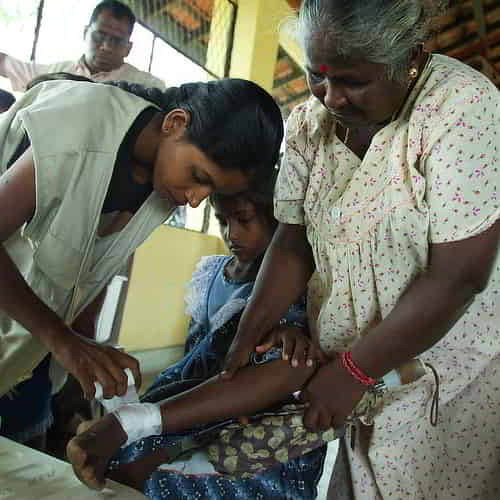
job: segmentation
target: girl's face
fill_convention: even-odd
[[[187,114],[180,109],[165,119],[162,125],[162,131],[156,152],[154,164],[153,185],[154,189],[164,198],[170,199],[175,205],[183,205],[188,204],[195,209],[206,197],[215,192],[230,195],[243,191],[249,187],[249,177],[237,169],[223,169],[206,156],[198,147],[183,140],[188,122]]]
[[[308,84],[312,93],[344,127],[355,127],[380,124],[390,119],[393,114],[400,106],[406,94],[407,88],[402,82],[391,81],[387,76],[385,66],[356,59],[339,57],[324,36],[312,35],[305,40],[306,67]]]
[[[220,224],[221,234],[225,243],[233,255],[241,262],[251,262],[264,253],[268,246],[274,234],[274,229],[268,217],[261,211],[257,211],[255,205],[249,201],[243,198],[232,198],[229,200],[218,200],[214,205],[215,216]]]

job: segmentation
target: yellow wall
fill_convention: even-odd
[[[231,58],[230,77],[244,78],[254,81],[268,91],[272,91],[274,70],[277,57],[279,40],[277,19],[271,14],[273,2],[266,0],[243,0],[238,3],[237,17],[234,34],[233,49]]]
[[[187,330],[188,318],[184,313],[184,299],[185,285],[189,280],[195,267],[201,256],[226,253],[224,245],[220,238],[193,231],[163,225],[157,229],[135,253],[129,281],[129,285],[118,342],[122,346],[128,351],[137,351],[161,348],[183,344]]]
[[[303,56],[301,48],[285,31],[279,29],[284,19],[292,15],[294,11],[290,8],[285,0],[241,0],[238,4],[237,16],[234,35],[233,50],[231,59],[230,76],[249,79],[259,84],[268,91],[272,91],[278,48],[280,43],[287,52],[299,65],[303,67]]]

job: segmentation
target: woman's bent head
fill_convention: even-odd
[[[344,127],[380,126],[390,121],[402,104],[412,84],[425,64],[427,57],[423,50],[423,42],[428,38],[432,19],[441,9],[444,3],[438,0],[303,0],[298,17],[291,24],[304,48],[308,83],[313,95],[317,97]]]
[[[389,79],[407,80],[407,70],[416,48],[427,40],[431,32],[432,21],[446,6],[448,0],[303,0],[295,28],[302,43],[306,45],[308,39],[320,36],[338,56],[363,60],[385,66]]]
[[[161,92],[157,89],[145,89],[139,86],[118,82],[118,86],[143,97],[160,107],[163,113],[160,125],[162,138],[158,145],[154,167],[155,188],[178,204],[188,203],[196,207],[203,199],[214,192],[232,194],[246,189],[255,182],[262,182],[271,175],[278,161],[280,147],[283,137],[283,120],[278,106],[267,92],[253,82],[240,79],[223,79],[204,83],[190,83]]]

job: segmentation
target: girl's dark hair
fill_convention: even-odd
[[[166,113],[179,107],[190,113],[191,119],[186,134],[186,140],[196,146],[213,161],[223,169],[237,169],[248,175],[255,174],[255,180],[260,183],[271,174],[278,161],[280,147],[283,137],[283,120],[279,108],[271,96],[263,89],[253,82],[241,79],[227,79],[206,82],[190,83],[170,88],[163,92],[155,88],[148,88],[126,82],[108,82],[154,103]]]
[[[210,204],[214,207],[218,203],[229,202],[235,200],[245,200],[251,203],[255,207],[256,211],[264,215],[274,229],[277,226],[278,222],[274,216],[273,203],[275,185],[278,173],[277,165],[265,180],[257,184],[252,188],[246,191],[233,195],[226,195],[218,193],[214,193],[210,195],[209,200]]]

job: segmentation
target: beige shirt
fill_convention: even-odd
[[[403,293],[428,266],[430,244],[459,241],[482,233],[500,219],[500,94],[494,85],[479,73],[457,61],[435,54],[408,98],[399,117],[377,133],[362,161],[337,138],[334,117],[314,98],[297,107],[288,119],[285,155],[276,190],[275,214],[281,222],[305,225],[318,272],[308,291],[311,325],[326,352],[345,351],[391,313]],[[437,428],[428,423],[434,383],[432,375],[384,395],[375,418],[370,441],[348,450],[355,497],[360,499],[401,498],[500,498],[500,436],[498,432],[500,399],[500,257],[493,268],[489,284],[445,337],[419,357],[436,368],[440,377],[440,419]]]
[[[132,123],[141,111],[153,104],[114,86],[69,81],[44,82],[24,94],[0,120],[0,174],[5,171],[6,165],[26,131],[30,138],[35,163],[36,209],[32,220],[6,242],[5,247],[35,294],[69,324],[110,280],[139,245],[161,224],[169,217],[175,208],[170,202],[160,199],[154,191],[121,231],[100,238],[97,234],[103,204],[119,147]],[[12,388],[18,380],[28,375],[47,353],[46,348],[19,324],[0,311],[0,396]]]
[[[34,78],[43,74],[54,72],[66,72],[84,76],[94,81],[99,82],[114,80],[123,80],[132,83],[136,83],[148,87],[155,87],[165,91],[165,83],[160,79],[125,62],[118,68],[108,72],[102,72],[91,74],[82,57],[75,61],[66,61],[50,64],[40,64],[32,62],[24,62],[6,54],[3,65],[3,70],[10,82],[14,91],[24,91],[28,83]]]

